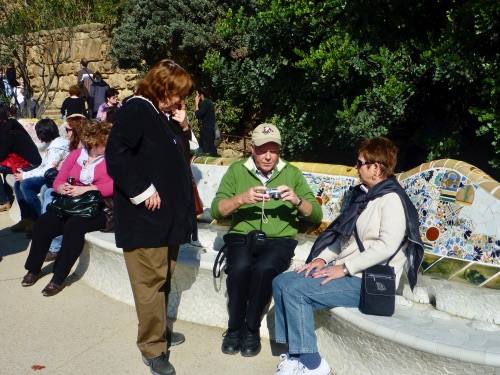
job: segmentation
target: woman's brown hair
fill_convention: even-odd
[[[398,148],[397,148],[392,141],[387,138],[379,137],[381,138],[373,138],[364,140],[361,144],[358,153],[364,157],[367,163],[379,163],[381,170],[380,177],[385,178],[390,177],[394,175],[394,171],[397,161]]]
[[[92,149],[95,146],[101,145],[106,143],[108,135],[111,129],[111,125],[105,122],[102,122],[98,120],[91,120],[82,128],[81,137],[81,142],[84,147],[88,150]]]
[[[70,85],[69,92],[70,96],[79,96],[81,93],[81,88],[77,85],[72,85],[71,87]]]
[[[145,77],[138,82],[136,90],[136,94],[144,97],[150,100],[157,106],[161,100],[176,95],[186,95],[190,94],[194,87],[194,82],[190,74],[183,68],[172,60],[168,59],[163,59],[154,65],[148,72]]]
[[[70,139],[69,151],[72,151],[78,148],[80,143],[81,137],[82,128],[88,123],[88,120],[82,116],[83,117],[77,117],[67,118],[67,124],[71,127],[72,131],[72,136],[68,138]]]

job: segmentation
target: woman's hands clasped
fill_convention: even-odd
[[[308,277],[309,275],[313,278],[324,278],[326,279],[319,284],[324,285],[330,281],[336,279],[344,277],[345,275],[342,269],[342,265],[336,265],[325,268],[326,264],[324,260],[317,258],[311,262],[298,267],[295,270],[296,273],[301,273],[305,271],[304,277]]]
[[[73,197],[81,195],[87,191],[92,190],[96,190],[96,189],[93,185],[89,186],[74,186],[66,182],[58,187],[58,193],[71,196]]]

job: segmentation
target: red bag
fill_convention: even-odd
[[[18,155],[14,153],[11,153],[7,155],[6,159],[0,162],[0,165],[10,168],[11,168],[13,174],[19,173],[18,172],[18,168],[25,168],[30,166],[30,163]]]

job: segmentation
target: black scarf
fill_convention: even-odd
[[[340,215],[319,235],[312,247],[310,253],[306,262],[310,262],[314,258],[323,250],[342,236],[349,237],[353,234],[357,219],[366,207],[369,201],[375,199],[392,192],[396,193],[400,198],[404,209],[406,220],[406,229],[409,242],[406,251],[407,260],[405,268],[412,291],[417,282],[418,272],[423,259],[424,250],[419,230],[419,220],[417,211],[405,191],[397,181],[395,177],[391,177],[377,184],[369,189],[367,194],[362,190],[360,184],[353,189],[348,209]]]

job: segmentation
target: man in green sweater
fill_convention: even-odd
[[[224,236],[224,241],[228,248],[226,262],[229,322],[222,344],[222,353],[235,354],[241,351],[242,355],[248,357],[257,355],[261,349],[259,330],[263,311],[272,296],[272,279],[289,268],[297,242],[295,238],[298,232],[298,215],[314,223],[320,223],[322,219],[322,211],[300,170],[279,157],[281,139],[279,130],[273,124],[261,124],[254,129],[252,136],[252,157],[232,164],[224,176],[211,206],[212,218],[219,219],[232,216],[230,232]],[[277,190],[269,191],[272,187]]]

